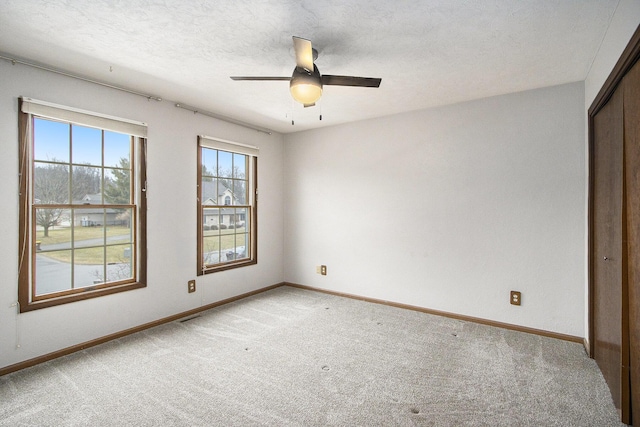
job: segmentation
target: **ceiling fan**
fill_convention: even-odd
[[[318,51],[312,47],[311,41],[298,37],[293,36],[293,42],[296,58],[296,64],[291,77],[266,77],[232,76],[231,79],[238,81],[289,81],[292,97],[306,107],[313,107],[322,94],[324,85],[367,87],[379,87],[381,82],[380,78],[357,77],[353,76],[325,75],[321,75],[317,67],[314,63],[318,56]]]

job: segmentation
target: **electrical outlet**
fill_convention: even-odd
[[[512,305],[516,305],[520,306],[521,304],[521,292],[517,291],[511,291],[510,296],[510,302]]]
[[[327,275],[327,269],[326,265],[321,265],[321,270],[320,274],[323,275]]]
[[[188,283],[188,293],[192,293],[196,291],[196,281],[194,280],[189,280]]]

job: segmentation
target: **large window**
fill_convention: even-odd
[[[20,103],[20,234],[19,299],[21,312],[146,286],[145,199],[145,162],[146,128],[144,124],[23,98]]]
[[[198,275],[257,263],[256,229],[257,231],[256,214],[257,189],[256,182],[257,160],[257,148],[203,136],[199,136],[198,142]]]

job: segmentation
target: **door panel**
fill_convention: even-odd
[[[594,356],[610,389],[615,406],[620,409],[622,400],[621,364],[622,358],[622,253],[623,177],[623,94],[619,89],[594,118],[594,138],[593,237],[594,241],[592,259],[593,266],[594,330]]]
[[[624,123],[626,167],[625,171],[627,228],[628,268],[628,336],[629,360],[631,391],[631,411],[636,425],[640,425],[640,365],[640,312],[640,260],[638,256],[640,252],[640,62],[637,62],[633,68],[627,74],[623,81],[624,93]]]

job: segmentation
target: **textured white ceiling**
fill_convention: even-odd
[[[558,84],[584,80],[604,36],[619,0],[326,0],[322,1],[284,0],[0,0],[0,50],[4,55],[28,60],[183,103],[281,132],[290,132]],[[287,82],[236,82],[228,77],[234,75],[290,76],[295,64],[291,35],[310,39],[320,55],[316,62],[321,73],[383,78],[379,89],[327,86],[318,106],[305,109],[291,101]],[[290,125],[293,113],[295,126]]]

